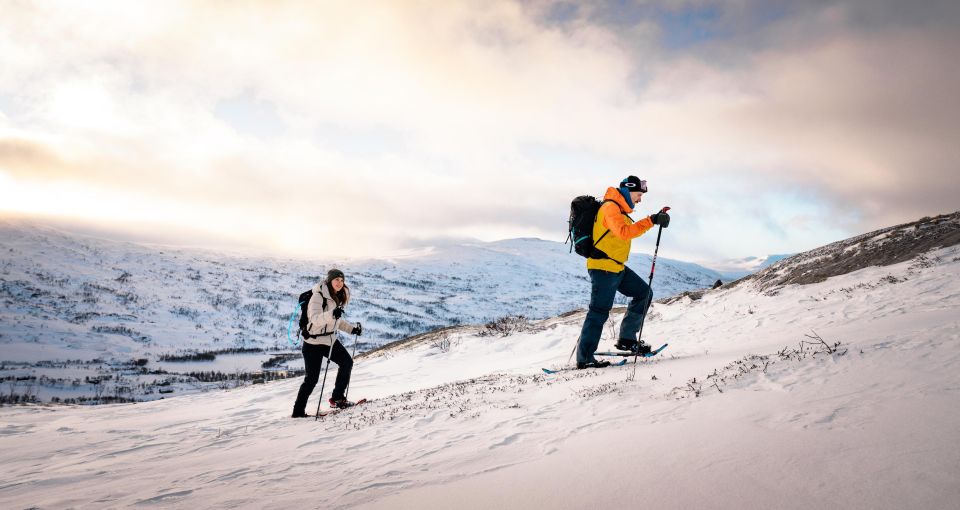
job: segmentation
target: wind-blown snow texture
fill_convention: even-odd
[[[321,421],[288,419],[298,380],[146,403],[89,407],[26,406],[0,409],[0,500],[9,508],[120,507],[149,505],[173,508],[713,508],[862,509],[955,508],[960,494],[960,247],[955,243],[891,265],[864,267],[811,284],[761,285],[762,279],[654,305],[644,333],[653,342],[670,341],[669,353],[634,366],[543,375],[540,366],[564,366],[583,315],[579,313],[546,320],[527,330],[501,336],[463,327],[357,359],[350,396],[372,398],[372,402]],[[608,331],[600,347],[609,349],[616,337]],[[826,342],[802,345],[816,334]],[[789,271],[789,261],[769,270]],[[632,489],[623,478],[637,479]]]

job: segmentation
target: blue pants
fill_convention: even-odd
[[[604,326],[614,302],[616,291],[632,298],[629,304],[620,329],[619,338],[638,340],[637,336],[652,301],[653,294],[648,284],[627,266],[623,272],[616,273],[600,270],[588,270],[592,284],[591,298],[588,312],[583,325],[577,353],[577,361],[583,363],[593,361]]]

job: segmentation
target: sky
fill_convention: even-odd
[[[587,2],[557,1],[202,1],[32,2],[0,0],[0,215],[62,221],[136,240],[236,248],[299,257],[370,257],[446,239],[565,238],[570,199],[583,194],[599,195],[631,173],[650,182],[635,219],[670,205],[672,220],[661,241],[661,256],[706,263],[747,256],[798,252],[874,229],[960,209],[960,100],[960,4],[952,1],[853,1],[703,0]],[[652,252],[655,234],[634,241],[634,251]]]

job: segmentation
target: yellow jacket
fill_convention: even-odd
[[[587,259],[587,268],[601,270],[618,273],[624,270],[624,264],[629,256],[632,239],[640,236],[652,228],[654,224],[648,216],[634,223],[627,215],[634,211],[627,204],[625,199],[617,188],[609,187],[603,199],[613,201],[603,203],[594,222],[593,233],[593,239],[597,248],[607,254],[611,259]]]

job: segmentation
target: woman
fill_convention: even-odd
[[[292,416],[296,418],[307,417],[305,410],[308,399],[319,379],[323,357],[327,357],[338,365],[338,371],[330,403],[331,407],[340,408],[349,407],[355,404],[346,400],[345,393],[349,384],[353,361],[346,349],[336,338],[337,330],[357,335],[362,333],[361,323],[353,324],[343,319],[344,308],[350,300],[349,288],[345,284],[344,273],[336,268],[328,272],[327,278],[315,286],[307,308],[308,324],[302,348],[306,373],[295,403]]]

